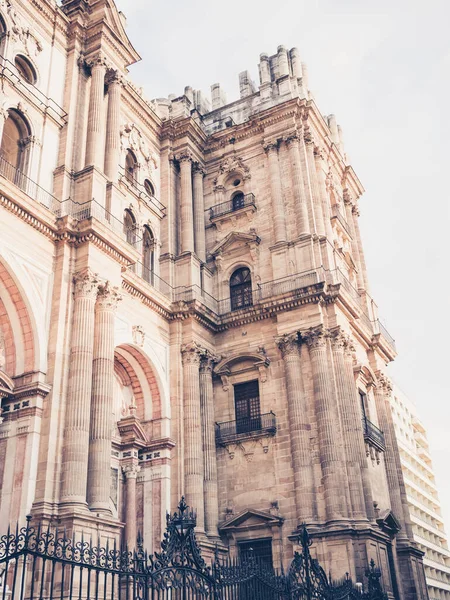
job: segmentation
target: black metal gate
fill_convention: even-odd
[[[296,553],[287,573],[276,571],[257,561],[251,552],[245,560],[220,559],[218,550],[212,564],[208,566],[202,557],[195,535],[195,515],[182,499],[176,513],[167,516],[167,526],[160,552],[150,555],[143,549],[142,540],[138,540],[137,548],[132,551],[114,546],[95,544],[91,541],[68,539],[64,531],[32,527],[29,519],[26,527],[9,532],[0,538],[0,600],[354,600],[383,600],[387,598],[380,586],[380,572],[372,562],[366,573],[367,591],[355,586],[347,575],[341,583],[331,582],[310,552],[311,541],[305,526],[299,538],[301,553]]]

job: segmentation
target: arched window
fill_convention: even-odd
[[[249,269],[245,267],[238,269],[232,274],[230,281],[230,288],[231,310],[236,310],[253,304],[252,295],[252,289],[251,274]]]
[[[143,239],[143,279],[152,285],[154,285],[154,252],[155,240],[153,234],[151,230],[148,226],[144,226]]]
[[[18,72],[21,77],[27,82],[31,84],[35,84],[37,80],[37,76],[36,71],[34,67],[30,61],[25,56],[21,55],[17,55],[14,60],[15,65]]]
[[[134,216],[130,209],[126,209],[124,215],[124,222],[123,220],[124,232],[126,237],[126,241],[132,245],[136,244],[136,221]]]
[[[234,211],[239,209],[243,207],[244,205],[244,196],[243,192],[237,192],[232,198],[232,210]]]
[[[135,184],[137,176],[137,161],[136,157],[132,151],[128,150],[126,157],[125,166],[125,174],[126,178],[130,183]]]
[[[146,179],[144,182],[144,187],[146,192],[149,196],[154,197],[155,195],[155,190],[153,184],[149,181],[151,180]]]
[[[2,174],[10,180],[20,184],[20,179],[26,171],[28,162],[29,138],[31,131],[23,116],[17,110],[9,109],[7,120],[5,120],[0,147],[1,167]]]

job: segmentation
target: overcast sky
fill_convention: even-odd
[[[147,98],[166,97],[170,93],[181,94],[187,84],[208,93],[211,83],[221,82],[230,101],[238,98],[238,72],[248,69],[257,80],[259,53],[275,53],[278,45],[297,46],[309,69],[310,87],[323,114],[335,113],[343,129],[347,153],[366,190],[360,202],[362,232],[372,294],[380,309],[380,315],[396,340],[399,356],[389,368],[390,374],[415,403],[428,432],[442,503],[450,535],[450,367],[448,346],[450,338],[450,290],[448,269],[450,220],[448,183],[450,124],[450,2],[446,0],[265,0],[228,0],[224,2],[116,0],[128,19],[127,32],[144,61],[130,69],[136,83],[143,86]]]

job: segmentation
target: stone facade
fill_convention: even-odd
[[[450,596],[450,551],[448,547],[448,539],[445,529],[427,436],[425,428],[418,415],[416,405],[394,384],[391,404],[395,431],[398,442],[401,462],[410,512],[414,538],[420,548],[425,554],[424,561],[426,580],[428,587],[430,600],[448,600]]]
[[[189,86],[180,97],[147,101],[127,76],[127,67],[139,59],[124,30],[124,19],[111,0],[64,0],[59,8],[49,0],[0,0],[2,57],[0,191],[0,353],[2,413],[0,428],[0,524],[22,520],[29,511],[36,520],[64,525],[70,533],[99,532],[103,540],[122,537],[131,546],[139,529],[150,552],[157,548],[163,532],[166,511],[174,509],[182,493],[197,512],[198,536],[207,554],[216,544],[235,556],[244,540],[266,540],[275,566],[287,565],[296,547],[296,531],[306,521],[314,538],[314,553],[335,578],[347,573],[360,582],[370,558],[382,567],[384,585],[391,598],[427,598],[421,553],[414,541],[390,406],[392,387],[384,371],[395,355],[395,344],[378,319],[376,305],[370,296],[358,221],[362,186],[345,156],[341,131],[333,115],[323,118],[310,94],[306,68],[295,49],[260,56],[258,87],[246,71],[239,75],[241,99],[227,105],[219,85],[213,85],[211,102]],[[362,421],[360,399],[364,398],[366,414]]]

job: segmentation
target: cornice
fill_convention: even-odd
[[[181,140],[186,141],[186,138],[193,143],[195,148],[202,153],[209,137],[192,117],[185,117],[174,120],[170,120],[162,122],[162,126],[160,134],[161,143],[167,139],[171,140],[175,148],[176,146],[176,141]],[[200,156],[198,160],[202,160],[202,156]]]
[[[131,282],[122,279],[122,289],[132,296],[138,299],[145,305],[149,307],[168,321],[173,319],[173,315],[171,311],[157,302],[157,301],[136,288]]]
[[[0,205],[10,212],[14,214],[19,218],[41,233],[46,237],[52,241],[56,241],[58,238],[56,231],[56,225],[54,230],[25,209],[20,206],[15,202],[6,197],[2,194],[0,194]]]

